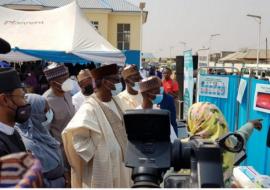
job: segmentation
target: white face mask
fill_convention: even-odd
[[[119,83],[114,84],[116,89],[117,90],[111,90],[112,96],[116,96],[117,95],[122,91],[123,87],[121,82]]]
[[[73,88],[73,83],[71,79],[68,79],[64,81],[61,86],[62,90],[65,92],[71,91]]]
[[[134,89],[132,90],[139,91],[139,82],[135,82],[135,84],[132,88]]]
[[[42,122],[42,125],[45,127],[49,126],[53,119],[53,111],[50,109],[46,114],[46,119],[47,117],[46,121]]]

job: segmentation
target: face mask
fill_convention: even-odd
[[[29,118],[31,114],[31,105],[29,104],[27,104],[23,106],[17,106],[17,109],[14,109],[10,108],[15,111],[15,122],[19,123],[23,123],[27,121]]]
[[[111,90],[112,96],[116,96],[117,95],[121,92],[123,87],[122,88],[122,83],[118,83],[114,84],[116,89],[115,90]]]
[[[163,94],[157,94],[154,100],[152,100],[153,105],[154,104],[158,104],[162,101],[163,97]]]
[[[135,84],[132,88],[134,89],[132,90],[139,91],[139,82],[135,82]]]
[[[162,87],[160,87],[160,94],[163,94],[164,92],[164,88]]]
[[[73,83],[71,79],[66,79],[68,80],[65,80],[61,86],[62,90],[65,92],[71,91],[73,87]]]
[[[53,111],[50,109],[46,114],[46,121],[42,122],[42,125],[45,127],[49,126],[53,119]]]
[[[14,111],[15,112],[15,116],[14,121],[18,123],[23,123],[27,121],[30,117],[31,113],[31,104],[27,104],[22,106],[17,106],[17,104],[11,99],[10,99],[13,104],[16,105],[17,108],[15,109],[9,106],[7,107],[10,109]]]
[[[84,94],[82,95],[89,96],[93,93],[93,90],[94,92],[92,85],[90,84],[88,85],[84,88],[82,92]]]

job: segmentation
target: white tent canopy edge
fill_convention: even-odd
[[[0,37],[6,40],[11,44],[12,48],[16,47],[20,49],[30,50],[51,51],[62,51],[67,53],[71,53],[87,60],[103,63],[111,63],[124,64],[125,60],[125,57],[122,52],[114,47],[105,39],[99,34],[85,17],[75,1],[63,7],[50,10],[40,11],[21,11],[0,7]]]

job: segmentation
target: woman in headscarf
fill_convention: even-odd
[[[201,138],[208,139],[214,141],[221,137],[229,132],[228,128],[227,123],[221,111],[215,105],[208,102],[199,102],[194,104],[189,108],[188,115],[188,124],[187,128],[191,136],[195,136],[193,135],[200,136]],[[225,187],[226,186],[230,185],[230,177],[232,176],[232,172],[235,156],[235,154],[224,150],[223,157],[223,171]],[[262,127],[261,123],[259,120],[255,120],[247,123],[236,132],[243,137],[246,143],[254,128],[260,130]],[[236,144],[236,139],[232,138],[230,143]]]
[[[62,156],[59,142],[54,139],[49,132],[50,124],[53,118],[53,113],[48,104],[45,98],[39,95],[35,94],[27,94],[27,100],[31,105],[32,109],[32,113],[30,119],[26,122],[22,124],[16,124],[15,128],[20,134],[27,150],[31,152],[36,157],[40,160],[42,166],[42,170],[44,177],[44,181],[45,187],[50,187],[61,188],[65,187],[64,169]]]

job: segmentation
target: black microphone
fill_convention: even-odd
[[[4,39],[0,38],[0,54],[4,54],[10,52],[11,50],[10,44],[6,41]]]

